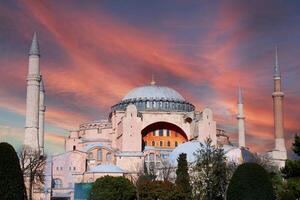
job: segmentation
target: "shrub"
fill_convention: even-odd
[[[91,200],[134,200],[136,196],[136,189],[132,182],[131,182],[127,179],[125,177],[121,177],[103,176],[105,177],[98,178],[93,185],[90,197]]]
[[[227,192],[227,200],[254,200],[252,199],[259,200],[274,200],[275,197],[271,181],[269,175],[263,167],[255,163],[246,163],[239,166],[233,175],[232,179],[230,181],[229,186]]]
[[[25,189],[22,172],[21,171],[18,157],[14,149],[10,144],[6,143],[0,143],[0,199],[3,200],[20,200],[25,199]]]

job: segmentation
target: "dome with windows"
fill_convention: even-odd
[[[163,86],[159,86],[152,82],[151,85],[144,86],[135,88],[128,93],[120,102],[112,107],[112,111],[119,110],[125,110],[128,104],[135,104],[138,110],[145,110],[172,111],[176,111],[189,112],[194,110],[195,108],[193,105],[185,100],[184,97],[175,90],[171,88]]]

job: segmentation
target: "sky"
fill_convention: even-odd
[[[185,0],[125,0],[103,1],[89,0],[57,1],[33,0],[1,0],[0,8],[0,140],[9,142],[17,148],[22,144],[24,136],[26,87],[26,79],[28,60],[28,53],[33,33],[37,31],[41,53],[41,68],[46,90],[46,126],[45,141],[47,154],[56,154],[64,151],[64,139],[68,134],[68,130],[75,129],[83,122],[108,118],[111,106],[117,103],[133,88],[150,84],[152,73],[158,85],[174,88],[199,110],[209,106],[213,111],[218,127],[223,128],[230,137],[233,143],[237,142],[237,123],[236,119],[237,87],[241,86],[243,90],[246,121],[246,143],[253,152],[262,152],[271,150],[274,146],[272,102],[273,78],[275,46],[278,46],[279,62],[282,75],[283,90],[285,94],[284,105],[284,118],[286,143],[289,150],[295,133],[300,133],[300,63],[299,59],[300,45],[300,1],[294,0],[213,1]]]

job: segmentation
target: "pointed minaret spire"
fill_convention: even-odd
[[[242,90],[241,89],[240,84],[238,87],[238,104],[243,104]]]
[[[242,91],[240,86],[238,86],[238,105],[237,103],[238,111],[237,115],[238,125],[238,133],[239,147],[244,147],[246,146],[245,141],[245,119],[244,115],[243,104]]]
[[[37,37],[37,33],[35,31],[34,33],[30,49],[29,54],[30,55],[35,55],[40,56],[39,45]]]
[[[280,71],[279,65],[278,62],[278,49],[276,45],[275,50],[275,60],[274,73],[274,77],[280,77],[281,76]]]

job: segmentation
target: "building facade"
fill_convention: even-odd
[[[241,88],[238,94],[238,110],[237,117],[239,145],[235,146],[231,144],[229,139],[224,130],[217,129],[217,123],[214,118],[212,109],[208,108],[197,110],[193,104],[185,99],[182,95],[172,88],[158,85],[153,80],[150,84],[132,89],[118,102],[112,106],[108,119],[83,123],[77,129],[70,131],[69,136],[65,138],[65,153],[52,156],[48,166],[50,174],[45,185],[45,190],[48,194],[56,199],[74,199],[74,184],[79,183],[86,183],[93,182],[98,178],[105,175],[118,176],[124,176],[132,180],[142,171],[146,169],[159,175],[159,169],[163,168],[163,163],[167,161],[175,167],[177,163],[177,156],[181,153],[186,153],[189,162],[193,162],[193,154],[207,138],[211,139],[213,144],[222,146],[226,154],[228,161],[239,163],[244,162],[252,155],[246,148],[245,121]],[[40,151],[43,155],[45,106],[44,104],[45,92],[39,65],[40,54],[37,39],[35,33],[29,55],[29,66],[27,90],[27,104],[25,138],[24,144]],[[282,102],[283,94],[281,90],[280,76],[274,76],[275,90],[273,94],[274,101],[276,148],[270,155],[282,163],[286,158],[284,139],[282,109]],[[275,71],[280,69],[276,66]]]

